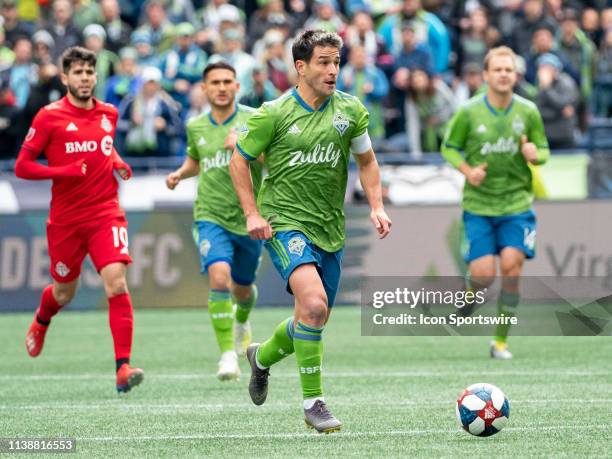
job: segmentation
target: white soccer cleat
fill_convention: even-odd
[[[241,356],[245,354],[247,347],[251,344],[252,338],[252,334],[251,327],[249,321],[247,321],[244,323],[240,323],[234,319],[234,348],[237,355]]]
[[[240,375],[240,370],[238,362],[238,357],[235,351],[228,351],[223,353],[220,360],[218,364],[218,369],[217,376],[219,380],[224,381],[228,381],[235,380],[239,379]]]
[[[491,341],[490,346],[490,354],[491,358],[503,360],[509,360],[513,358],[512,353],[508,349],[507,343],[500,343],[495,341]]]

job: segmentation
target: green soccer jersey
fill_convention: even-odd
[[[535,104],[515,94],[510,105],[506,110],[497,110],[490,105],[485,93],[472,98],[465,103],[454,116],[447,129],[442,148],[442,154],[454,167],[458,167],[463,161],[473,167],[487,162],[486,179],[477,187],[465,182],[462,206],[465,210],[479,215],[490,216],[508,215],[527,211],[531,206],[533,198],[531,169],[521,152],[521,136],[525,135],[528,141],[534,143],[538,150],[538,164],[543,164],[550,154],[541,116]]]
[[[229,171],[229,164],[232,153],[231,149],[224,149],[225,139],[233,128],[238,133],[245,128],[247,120],[255,110],[242,105],[237,105],[236,111],[221,125],[217,124],[209,114],[203,114],[188,121],[187,126],[187,153],[190,157],[199,162],[200,168],[197,197],[194,206],[194,219],[213,222],[233,233],[246,236],[246,222],[243,211],[233,185]],[[262,167],[259,162],[255,161],[250,165],[255,194],[259,191],[262,175]]]
[[[367,131],[369,114],[362,103],[355,97],[337,90],[314,112],[294,89],[274,101],[263,104],[248,120],[246,130],[241,133],[237,148],[244,157],[251,160],[264,151],[264,163],[269,175],[264,179],[258,199],[258,207],[263,217],[269,221],[274,231],[297,230],[302,232],[323,250],[334,252],[343,248],[345,237],[345,220],[343,207],[347,181],[350,153],[360,154],[369,151],[370,147]]]

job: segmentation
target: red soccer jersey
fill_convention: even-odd
[[[71,224],[107,216],[123,215],[118,199],[118,183],[113,173],[113,162],[115,158],[113,143],[118,113],[114,106],[94,99],[94,107],[90,109],[79,108],[70,103],[67,96],[42,108],[35,117],[22,146],[22,150],[27,150],[37,156],[43,151],[50,167],[60,167],[84,160],[87,167],[86,175],[82,177],[54,177],[53,181],[49,220],[56,224]]]

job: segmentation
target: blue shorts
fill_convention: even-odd
[[[285,282],[287,291],[292,294],[289,284],[289,278],[292,272],[300,265],[314,263],[320,275],[328,300],[328,306],[332,307],[336,297],[339,285],[341,273],[341,266],[344,249],[334,252],[328,252],[318,247],[306,236],[301,231],[277,231],[271,240],[264,242],[273,263]]]
[[[467,263],[487,255],[498,255],[505,247],[513,247],[522,251],[528,259],[533,258],[535,254],[536,226],[536,218],[533,209],[522,213],[504,216],[492,217],[477,215],[467,211],[463,211],[464,237],[464,259]]]
[[[206,221],[195,221],[193,226],[194,238],[199,249],[202,275],[207,273],[208,267],[217,262],[227,262],[231,267],[231,277],[236,284],[249,285],[255,281],[256,273],[261,260],[263,245],[261,241],[253,240],[248,236],[237,235],[214,223]]]

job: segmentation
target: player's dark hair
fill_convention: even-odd
[[[222,69],[231,71],[234,75],[235,77],[236,75],[236,71],[234,67],[232,65],[225,61],[217,61],[217,62],[209,64],[206,67],[203,71],[203,80],[206,81],[207,75],[212,71],[218,69]]]
[[[90,65],[95,68],[97,60],[96,55],[94,52],[82,47],[76,46],[68,48],[64,51],[61,57],[61,62],[63,73],[66,74],[68,73],[73,63],[81,62],[90,64]]]
[[[332,47],[341,50],[343,46],[343,42],[341,37],[335,33],[322,30],[307,30],[296,37],[296,38],[292,46],[292,54],[294,63],[300,60],[307,62],[311,60],[315,47]]]

